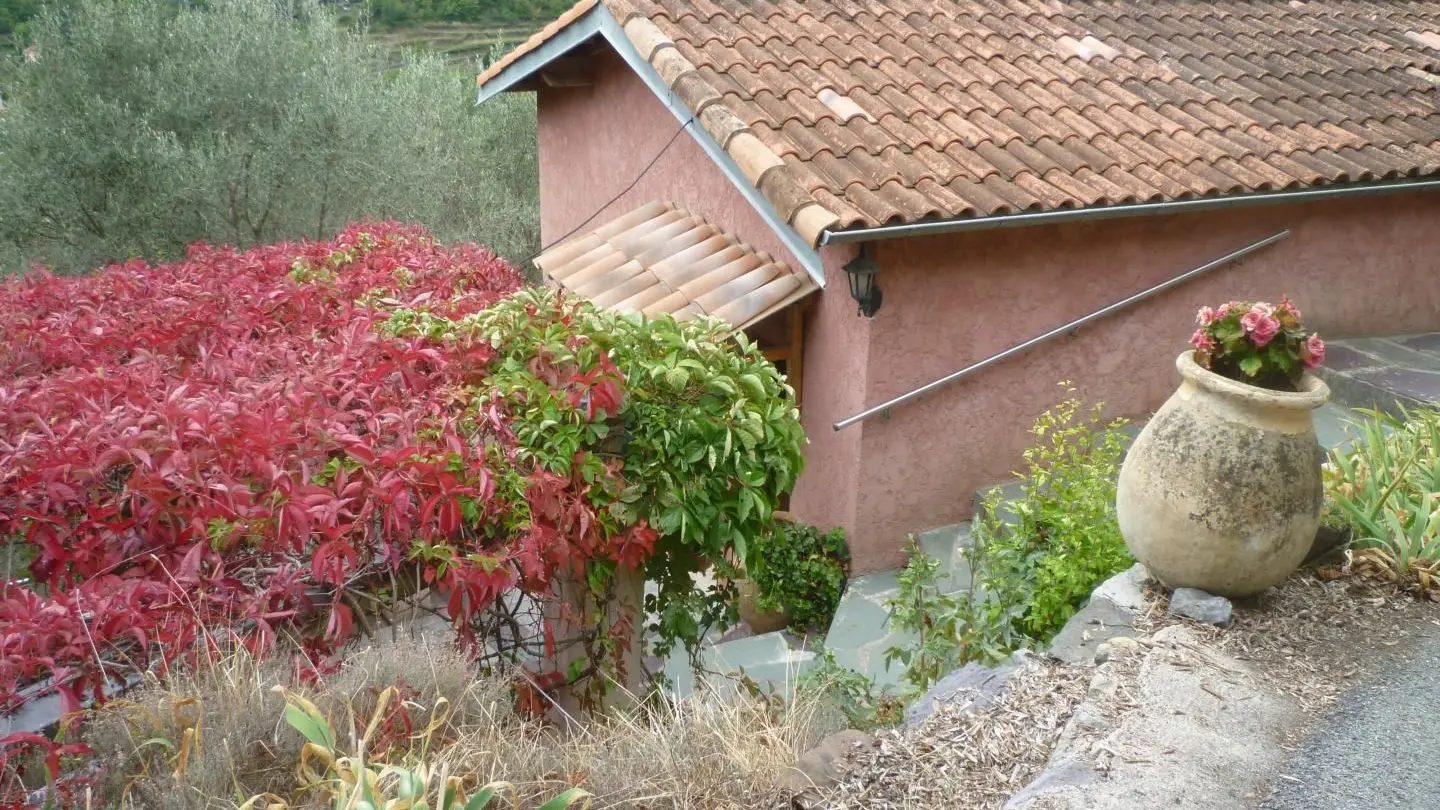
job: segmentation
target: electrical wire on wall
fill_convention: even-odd
[[[521,267],[527,266],[535,259],[554,246],[568,239],[586,226],[605,210],[631,191],[658,162],[687,128],[693,124],[695,119],[692,115],[675,131],[665,144],[627,186],[596,209],[584,220],[561,236],[544,245],[540,249],[520,263]]]

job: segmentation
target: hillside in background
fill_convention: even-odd
[[[376,40],[388,46],[415,48],[440,53],[452,62],[467,61],[485,53],[494,45],[507,46],[523,40],[572,5],[570,0],[374,0],[352,3],[327,0],[327,4],[339,9],[342,23],[354,24],[366,18]],[[38,13],[43,0],[0,0],[0,45],[7,40],[23,40],[30,20]],[[49,0],[69,5],[75,0]]]

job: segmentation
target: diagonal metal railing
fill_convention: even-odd
[[[837,431],[893,409],[925,394],[1062,335],[1072,332],[1087,324],[1123,309],[1221,266],[1234,261],[1286,238],[1291,232],[1287,229],[1238,249],[1147,289],[1104,307],[1010,348],[833,424],[833,428]]]

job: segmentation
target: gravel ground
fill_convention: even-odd
[[[1412,636],[1405,649],[1340,696],[1334,710],[1325,716],[1302,744],[1273,785],[1270,797],[1261,804],[1262,810],[1421,810],[1440,807],[1440,797],[1434,785],[1435,764],[1440,761],[1440,734],[1435,729],[1432,711],[1440,686],[1440,636]]]

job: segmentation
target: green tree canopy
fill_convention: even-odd
[[[175,257],[193,240],[249,244],[328,234],[355,217],[391,217],[425,223],[439,238],[481,241],[512,257],[528,253],[538,239],[534,102],[527,96],[504,97],[477,109],[471,102],[471,74],[450,72],[435,56],[411,55],[401,69],[386,72],[387,54],[354,31],[345,30],[313,0],[226,0],[204,8],[160,0],[77,0],[76,5],[46,9],[30,25],[41,59],[29,65],[13,54],[5,108],[0,111],[0,271],[13,272],[36,260],[68,273],[131,257]]]

